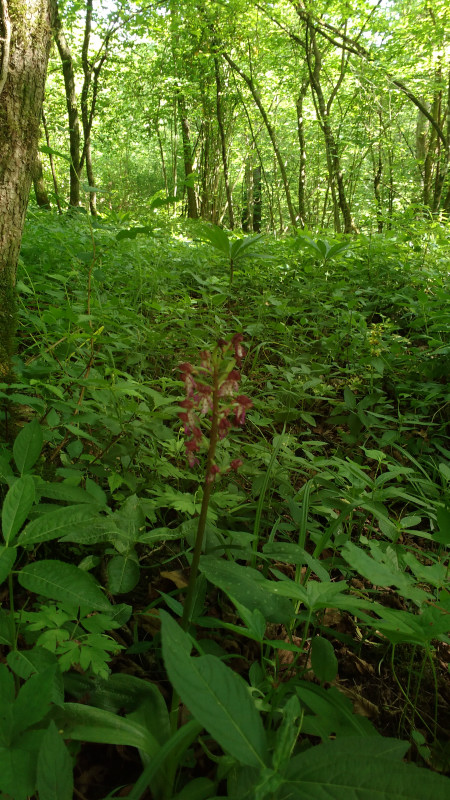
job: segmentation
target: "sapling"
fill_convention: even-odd
[[[245,422],[246,411],[252,406],[252,401],[245,395],[239,394],[240,372],[236,367],[240,367],[245,353],[242,343],[243,334],[235,334],[229,343],[221,339],[212,352],[204,350],[200,354],[200,365],[194,366],[190,363],[181,363],[180,368],[187,396],[180,404],[183,409],[179,416],[183,423],[186,437],[186,452],[189,465],[193,468],[199,464],[201,452],[206,453],[202,503],[199,517],[189,580],[182,618],[182,627],[186,630],[189,625],[194,600],[199,561],[201,553],[212,487],[223,469],[216,463],[216,453],[218,442],[224,439],[232,427],[241,427]],[[226,469],[236,471],[243,464],[240,458],[234,458]],[[208,427],[204,422],[209,419]]]

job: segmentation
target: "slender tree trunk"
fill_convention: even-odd
[[[440,150],[442,147],[441,159],[437,166],[433,202],[433,211],[437,212],[440,208],[444,184],[449,171],[450,161],[450,72],[449,70],[448,78],[446,104],[445,110],[441,113],[442,127],[445,119],[447,120],[447,125],[446,144],[440,140]]]
[[[235,72],[237,72],[247,85],[250,91],[263,120],[273,147],[274,152],[281,176],[287,203],[290,221],[293,227],[297,228],[297,217],[292,202],[288,179],[283,159],[277,143],[274,130],[270,122],[266,111],[262,103],[261,98],[252,78],[244,72],[228,54],[223,53],[223,56]]]
[[[13,354],[15,334],[15,318],[14,305],[16,270],[39,135],[39,124],[44,92],[44,87],[51,36],[50,14],[47,0],[0,0],[0,242],[0,380],[8,379],[11,373],[11,359]]]
[[[185,176],[186,180],[194,171],[194,169],[190,133],[190,129],[184,97],[182,93],[178,93],[178,105],[182,135],[183,153]],[[188,201],[188,217],[194,219],[198,219],[198,207],[196,194],[194,186],[188,184],[186,188]]]
[[[62,214],[62,210],[60,202],[59,190],[53,156],[51,152],[49,152],[49,161],[51,169],[55,198],[59,214]],[[44,108],[42,108],[42,112],[41,116],[47,147],[51,149],[50,145],[50,141],[49,134]]]
[[[75,76],[72,55],[63,31],[58,5],[58,0],[50,0],[52,13],[55,42],[61,59],[65,89],[68,118],[71,165],[70,166],[70,190],[69,205],[75,207],[80,206],[80,148],[81,142],[80,125],[76,92]]]
[[[344,68],[345,60],[343,60],[340,76],[327,103],[324,96],[321,81],[322,57],[317,44],[314,26],[308,26],[310,45],[306,47],[308,67],[312,86],[317,102],[316,104],[324,137],[328,168],[330,173],[330,182],[331,188],[336,187],[337,191],[339,206],[343,217],[345,233],[358,232],[353,220],[347,198],[338,147],[330,121],[330,114],[331,106],[345,73]]]
[[[49,210],[51,207],[50,201],[47,192],[43,176],[43,169],[41,160],[37,152],[36,155],[32,170],[33,184],[36,202],[40,208]]]
[[[300,153],[298,193],[298,197],[299,219],[301,227],[305,228],[307,215],[305,198],[306,184],[306,144],[304,126],[303,104],[310,81],[307,79],[302,82],[301,89],[296,101],[297,123],[297,129]]]
[[[226,194],[230,228],[234,230],[234,217],[231,191],[229,177],[228,162],[226,148],[226,138],[223,120],[222,99],[222,87],[218,57],[214,55],[214,61],[216,88],[216,103],[217,119],[221,144],[221,150],[224,179]]]

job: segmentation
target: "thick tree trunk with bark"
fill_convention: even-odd
[[[15,331],[14,298],[16,270],[39,136],[39,125],[51,35],[50,14],[47,0],[0,0],[0,240],[0,380],[5,380],[10,373]]]

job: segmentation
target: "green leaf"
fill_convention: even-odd
[[[108,581],[108,590],[113,594],[127,593],[133,590],[139,581],[140,573],[140,566],[135,552],[132,551],[126,555],[118,555],[113,557],[109,562],[107,567]]]
[[[18,470],[22,474],[29,471],[36,462],[40,455],[43,443],[43,434],[42,429],[36,419],[34,419],[24,427],[15,439],[13,446],[13,457]]]
[[[51,599],[64,601],[75,606],[86,606],[94,610],[110,612],[111,606],[94,577],[77,567],[57,560],[44,560],[26,565],[18,575],[19,584],[27,590]]]
[[[235,562],[227,562],[212,556],[203,556],[200,561],[200,569],[209,581],[227,593],[231,600],[235,599],[243,606],[251,611],[258,609],[263,615],[266,620],[273,622],[285,622],[293,616],[294,610],[290,601],[284,597],[276,597],[271,591],[273,582],[269,581],[258,571],[249,567],[239,565]]]
[[[0,546],[0,585],[6,580],[10,573],[14,565],[17,555],[17,551],[15,547],[10,547]]]
[[[154,758],[147,764],[128,796],[130,800],[141,800],[142,795],[147,786],[152,786],[158,772],[165,763],[166,760],[170,755],[172,763],[180,763],[185,752],[197,737],[201,730],[201,726],[194,720],[190,720],[177,730],[161,748]]]
[[[50,155],[55,155],[65,160],[70,164],[72,163],[70,157],[48,146],[44,145],[43,145],[39,147],[39,151],[42,153]]]
[[[202,228],[201,233],[202,238],[207,241],[217,250],[230,257],[230,244],[228,236],[225,231],[218,226],[214,225],[210,225]]]
[[[285,773],[285,783],[277,796],[277,800],[329,800],[331,796],[335,800],[447,800],[450,790],[449,779],[425,769],[404,763],[402,759],[408,747],[408,743],[380,737],[363,738],[347,737],[310,748],[292,759]]]
[[[184,787],[181,792],[176,794],[172,800],[207,800],[212,797],[215,785],[209,778],[195,778]]]
[[[71,703],[66,703],[61,710],[56,710],[55,721],[65,738],[95,743],[110,744],[135,747],[152,757],[156,755],[160,746],[155,737],[144,727],[133,721],[108,711],[81,704]]]
[[[385,587],[393,585],[397,587],[400,594],[414,601],[419,607],[426,599],[426,594],[421,590],[414,586],[414,580],[407,574],[399,569],[395,570],[386,564],[376,560],[370,556],[361,548],[351,542],[347,542],[342,549],[341,552],[346,561],[361,575],[368,579],[375,585]]]
[[[37,768],[37,787],[39,795],[39,800],[73,800],[73,784],[72,761],[61,736],[58,732],[55,724],[52,720],[43,737],[38,757]]]
[[[23,684],[14,703],[13,710],[14,717],[13,728],[13,733],[16,736],[31,726],[42,720],[50,709],[50,705],[52,697],[53,684],[57,668],[55,664],[42,672],[34,674]]]
[[[25,800],[34,794],[36,779],[36,766],[37,754],[42,736],[42,731],[29,731],[21,737],[15,743],[8,747],[0,747],[0,790],[8,795],[9,800]]]
[[[243,679],[217,658],[209,655],[193,658],[189,656],[190,640],[168,613],[161,611],[163,659],[172,685],[194,716],[216,740],[225,751],[229,753],[241,763],[251,766],[264,766],[268,758],[266,737],[260,716],[249,692],[249,688]]]
[[[85,530],[91,531],[93,526],[99,519],[98,509],[87,504],[61,507],[47,513],[31,521],[20,534],[18,542],[21,546],[28,546],[58,538],[66,537],[72,541],[77,541],[77,533],[82,534]]]
[[[307,735],[319,736],[322,740],[327,740],[332,736],[378,736],[377,732],[369,720],[355,713],[352,702],[333,686],[327,689],[321,686],[301,681],[296,687],[296,692],[301,701],[302,707],[310,710],[313,714],[304,714],[302,721],[302,731]]]
[[[35,486],[32,477],[25,475],[16,480],[13,485],[9,490],[5,498],[2,509],[2,530],[4,539],[7,545],[11,543],[25,521],[33,505],[35,498]]]
[[[330,683],[335,680],[338,670],[338,662],[332,644],[323,637],[319,636],[312,639],[311,650],[311,662],[312,668],[317,678],[321,681]]]
[[[153,229],[149,226],[143,226],[139,227],[135,227],[130,229],[120,231],[116,234],[116,238],[118,241],[126,239],[136,239],[137,235],[140,234],[153,235]]]

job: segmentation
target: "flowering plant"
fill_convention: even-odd
[[[235,333],[230,342],[221,339],[212,352],[204,350],[200,354],[200,364],[194,367],[190,362],[183,363],[179,367],[185,387],[186,397],[180,404],[182,410],[179,416],[184,425],[184,430],[186,437],[186,452],[189,465],[194,468],[199,462],[198,454],[202,451],[206,451],[205,477],[201,510],[199,518],[188,587],[183,611],[182,624],[186,630],[189,625],[193,605],[196,579],[206,523],[207,513],[213,483],[221,471],[216,462],[216,451],[218,442],[226,437],[230,429],[234,426],[241,427],[245,422],[246,412],[252,405],[252,401],[245,395],[239,393],[240,373],[237,367],[241,366],[245,353],[242,343],[244,335]],[[236,458],[231,461],[229,469],[237,470],[242,464],[241,459]],[[204,430],[206,417],[211,421],[206,434]]]
[[[215,453],[218,440],[223,440],[232,426],[241,427],[245,422],[246,412],[252,405],[252,401],[245,395],[239,393],[240,373],[236,367],[241,365],[245,352],[242,344],[243,334],[235,334],[229,343],[221,339],[213,352],[205,351],[200,352],[200,366],[194,366],[189,363],[183,363],[179,367],[186,390],[186,398],[179,404],[183,409],[179,416],[183,423],[186,437],[186,452],[189,465],[193,467],[199,463],[197,455],[202,449],[208,448],[208,468],[206,478],[207,482],[213,482],[220,470],[215,461]],[[203,432],[201,418],[207,416],[211,417],[211,428],[207,437]],[[231,460],[230,469],[237,470],[242,464],[241,459]]]

